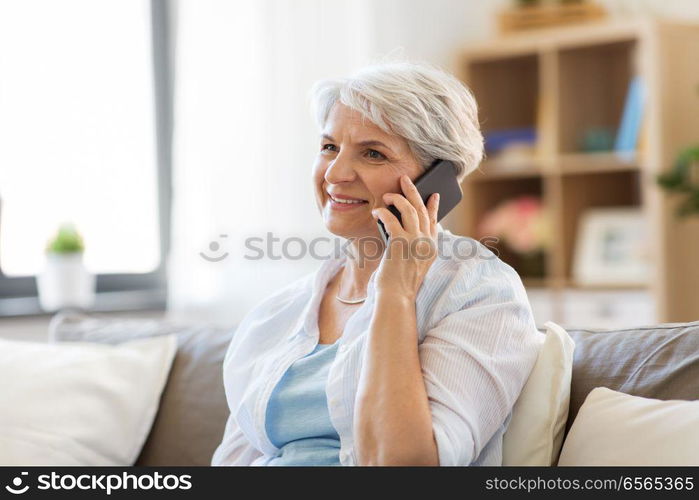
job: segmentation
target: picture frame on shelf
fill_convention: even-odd
[[[647,227],[641,208],[637,207],[590,208],[582,214],[578,227],[573,263],[573,281],[576,286],[643,286],[648,284],[650,279],[650,265],[646,231]]]

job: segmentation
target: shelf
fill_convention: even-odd
[[[627,154],[611,152],[601,152],[599,153],[574,153],[562,155],[559,158],[558,163],[561,173],[575,175],[579,174],[609,172],[632,171],[640,170],[640,166],[635,153]]]
[[[535,176],[519,177],[515,183],[511,178],[504,177],[491,179],[490,182],[481,182],[474,186],[474,197],[467,197],[471,206],[470,213],[475,217],[474,222],[479,222],[491,210],[497,206],[502,202],[519,196],[526,195],[542,197],[542,178]]]
[[[542,165],[537,159],[533,158],[529,160],[519,161],[513,163],[504,159],[498,159],[497,157],[483,162],[480,168],[470,174],[468,178],[472,181],[479,182],[506,179],[515,179],[532,178],[542,175]]]
[[[587,135],[604,131],[611,141],[619,126],[630,82],[634,74],[634,55],[637,43],[629,40],[607,44],[570,48],[561,51],[558,55],[559,68],[558,75],[559,81],[558,136],[558,150],[567,153],[576,153],[582,149]]]
[[[485,61],[471,64],[468,68],[467,80],[478,102],[479,117],[483,132],[530,127],[536,123],[538,98],[539,94],[539,61],[536,55],[526,55],[500,60]]]
[[[650,284],[631,284],[615,283],[592,285],[587,285],[576,283],[573,279],[565,281],[565,287],[571,290],[584,291],[637,291],[650,290]]]
[[[548,174],[576,175],[640,171],[641,167],[637,153],[594,152],[596,153],[571,153],[558,156],[552,163],[556,165],[556,169],[546,169],[542,160],[535,158],[513,162],[503,159],[495,158],[484,161],[479,169],[470,174],[469,180],[477,182],[483,182],[508,179],[523,179],[536,177]]]
[[[551,50],[552,47],[576,47],[636,39],[646,27],[647,22],[642,19],[633,19],[629,20],[615,20],[586,23],[576,26],[554,27],[521,32],[499,37],[495,39],[474,44],[464,49],[464,56],[473,61],[500,59]]]
[[[520,257],[500,246],[501,258],[519,273],[526,288],[545,296],[545,316],[563,321],[577,318],[586,323],[600,310],[605,323],[614,317],[636,321],[632,295],[645,295],[661,321],[693,321],[699,313],[699,294],[694,292],[699,281],[699,266],[692,265],[699,253],[699,221],[677,219],[674,208],[678,199],[663,191],[651,180],[658,172],[672,167],[677,153],[696,141],[699,71],[695,56],[699,51],[699,25],[648,18],[539,30],[490,40],[464,50],[457,65],[459,76],[471,89],[479,105],[479,120],[484,134],[535,126],[538,146],[527,156],[522,149],[503,148],[501,156],[491,152],[479,170],[469,175],[463,184],[464,198],[453,219],[463,234],[476,234],[485,215],[503,201],[524,195],[540,197],[550,217],[549,243],[543,278],[527,278],[542,274],[529,270]],[[643,212],[649,237],[653,239],[648,252],[654,267],[650,283],[634,285],[619,283],[590,286],[575,283],[573,270],[580,223],[588,211],[608,207],[632,207]],[[639,75],[646,83],[640,151],[622,155],[612,151],[624,112],[630,83]],[[584,152],[587,148],[605,148],[611,151]],[[603,297],[619,295],[616,305]]]
[[[561,227],[560,239],[562,254],[562,278],[568,282],[572,280],[575,255],[579,235],[580,223],[585,213],[591,209],[610,207],[641,207],[641,200],[640,171],[634,170],[617,170],[615,171],[605,171],[589,172],[584,175],[571,175],[563,176],[561,184],[561,204],[558,208]]]

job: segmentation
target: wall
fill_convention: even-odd
[[[169,302],[171,315],[234,325],[255,304],[294,279],[315,269],[320,263],[314,260],[249,262],[241,258],[243,238],[273,231],[277,236],[327,237],[314,204],[311,168],[317,147],[318,131],[308,109],[307,93],[313,82],[321,78],[346,76],[361,66],[391,54],[429,61],[451,70],[458,47],[495,35],[495,12],[511,3],[505,0],[241,0],[180,1],[175,29],[177,33],[173,216],[173,240],[170,273]],[[602,2],[613,15],[625,17],[646,13],[689,20],[699,20],[699,0],[659,0],[635,1],[607,0]],[[213,242],[226,243],[233,256],[213,266],[198,255]]]

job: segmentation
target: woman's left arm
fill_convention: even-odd
[[[414,301],[393,295],[377,297],[376,308],[369,332],[365,361],[359,385],[355,422],[356,447],[359,465],[439,465],[437,446],[433,435],[432,420],[419,357]]]
[[[359,384],[355,422],[356,447],[360,465],[439,465],[438,452],[433,430],[430,409],[419,357],[415,299],[424,277],[436,256],[438,195],[433,195],[425,207],[417,190],[406,175],[400,182],[405,196],[388,193],[383,197],[386,203],[395,205],[401,212],[402,224],[385,208],[376,209],[376,216],[381,219],[390,234],[389,244],[384,258],[378,270],[376,304],[370,327],[363,369]]]
[[[536,328],[523,286],[515,271],[495,257],[464,263],[454,271],[455,290],[440,301],[441,306],[451,311],[430,329],[422,343],[418,342],[415,302],[417,291],[433,260],[413,257],[425,254],[425,248],[417,240],[433,234],[436,249],[436,199],[430,199],[427,209],[413,198],[418,195],[413,186],[403,182],[404,199],[401,195],[386,195],[401,210],[404,229],[387,209],[379,209],[381,219],[391,234],[388,251],[379,268],[375,309],[370,327],[355,411],[355,446],[359,464],[394,465],[467,465],[473,462],[511,410],[535,362],[542,340]],[[410,208],[421,205],[428,215],[431,234],[423,231],[419,210]],[[414,255],[400,255],[404,243],[410,244]]]

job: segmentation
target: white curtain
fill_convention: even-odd
[[[169,311],[175,317],[234,325],[254,304],[292,280],[314,270],[320,263],[309,258],[300,260],[246,260],[245,237],[264,237],[269,232],[280,238],[295,236],[308,240],[316,236],[327,236],[315,207],[311,171],[318,144],[318,131],[309,111],[307,93],[314,80],[344,76],[396,49],[405,56],[427,60],[448,67],[459,45],[490,31],[492,9],[503,3],[450,0],[181,0],[177,5],[172,249],[170,262]],[[228,252],[228,256],[219,262],[208,262],[199,253],[215,259]]]

